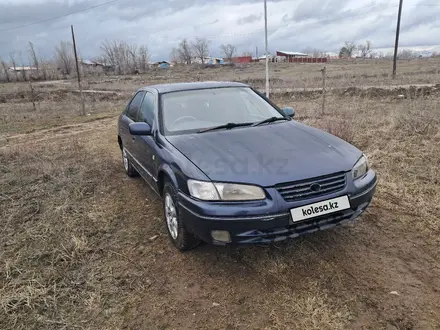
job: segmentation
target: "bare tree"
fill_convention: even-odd
[[[252,58],[253,54],[253,53],[249,51],[244,51],[241,56],[249,57],[250,55]]]
[[[117,74],[131,73],[136,72],[141,67],[146,67],[148,62],[149,57],[148,53],[148,49],[145,45],[139,48],[135,45],[129,44],[127,42],[119,40],[115,40],[111,41],[107,40],[101,44],[102,57],[105,58],[105,62],[108,63],[114,67]]]
[[[59,45],[57,46],[56,47],[56,59],[58,67],[62,69],[63,73],[69,76],[71,72],[73,67],[74,61],[73,56],[71,51],[73,46],[69,43],[67,42],[61,41]]]
[[[9,69],[7,64],[4,60],[0,58],[0,63],[2,66],[4,73],[5,73],[6,81],[9,82],[11,81],[9,74]]]
[[[148,48],[146,45],[143,45],[139,47],[138,56],[139,67],[144,73],[148,67],[148,64],[150,60]]]
[[[404,50],[399,51],[398,56],[399,59],[412,59],[417,57],[417,55],[415,51],[407,49],[402,49]]]
[[[365,44],[361,44],[357,46],[357,49],[361,52],[361,56],[364,58],[369,57],[367,56],[371,55],[372,49],[371,50],[372,46],[372,42],[367,40]]]
[[[178,56],[181,62],[188,64],[191,64],[192,60],[192,55],[193,55],[191,47],[189,43],[185,37],[180,43],[177,49]]]
[[[42,78],[43,80],[47,80],[49,78],[48,73],[48,63],[41,58],[40,57],[39,63],[41,70],[42,74]]]
[[[27,70],[24,65],[23,57],[21,52],[20,50],[19,56],[20,54],[21,68],[22,69],[21,72],[22,75],[23,81],[27,81]],[[28,70],[30,71],[33,69]]]
[[[177,48],[173,47],[171,52],[170,55],[171,62],[174,64],[181,64],[182,62],[179,52],[179,50]]]
[[[97,56],[93,58],[92,57],[92,61],[93,61],[97,63],[105,65],[109,64],[106,57],[105,57],[101,55],[102,56]]]
[[[192,45],[193,50],[194,54],[201,62],[203,64],[205,63],[205,59],[209,54],[209,47],[210,41],[204,38],[196,38],[196,40]]]
[[[223,52],[228,62],[232,62],[232,58],[233,58],[236,52],[236,48],[234,45],[230,44],[222,44],[220,47],[220,48]]]
[[[126,44],[126,49],[128,61],[127,61],[129,69],[130,69],[130,73],[138,73],[137,56],[137,47],[136,45],[132,45]]]
[[[101,49],[103,52],[103,56],[110,65],[114,67],[116,74],[121,74],[125,73],[126,57],[126,51],[125,42],[117,40],[110,41],[106,40],[101,44]]]
[[[132,72],[131,67],[131,58],[129,50],[129,45],[124,41],[119,41],[118,50],[117,54],[119,58],[119,60],[122,66],[122,71],[125,75],[125,73],[130,73]]]
[[[10,59],[13,69],[15,73],[16,79],[16,81],[19,81],[19,79],[17,67],[15,58],[15,54],[11,52],[10,55]]]
[[[28,44],[29,55],[30,59],[30,63],[35,67],[36,71],[36,77],[39,77],[39,73],[40,63],[35,50],[33,43],[29,41]]]
[[[117,71],[120,69],[117,65],[116,61],[116,57],[114,52],[113,43],[107,40],[105,40],[101,45],[100,47],[103,54],[102,56],[106,63],[108,63],[115,68],[116,72],[121,73]]]
[[[352,57],[353,54],[357,47],[354,42],[349,41],[345,41],[345,45],[341,48],[339,55],[341,57]]]

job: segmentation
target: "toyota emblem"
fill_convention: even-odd
[[[313,183],[312,185],[311,183],[310,190],[312,190],[314,192],[319,192],[321,189],[321,185],[318,183]]]

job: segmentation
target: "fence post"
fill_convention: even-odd
[[[322,75],[322,93],[323,97],[322,104],[322,109],[321,114],[323,115],[325,114],[325,110],[326,94],[326,66],[323,67],[325,68],[321,69]]]
[[[33,107],[33,111],[34,111],[38,110],[36,109],[35,96],[35,91],[32,84],[32,83],[30,79],[29,82],[31,93],[31,98]]]

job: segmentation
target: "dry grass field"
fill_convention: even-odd
[[[378,175],[378,188],[372,205],[356,224],[314,234],[276,245],[234,249],[204,245],[193,251],[179,254],[168,242],[160,202],[141,179],[129,179],[124,173],[116,137],[116,118],[132,92],[141,85],[160,82],[202,80],[229,80],[246,81],[261,88],[264,80],[262,67],[158,71],[148,76],[89,78],[85,88],[115,91],[115,93],[86,93],[87,116],[80,116],[80,101],[73,81],[34,84],[35,95],[30,94],[29,84],[0,84],[0,329],[365,329],[440,329],[440,323],[440,86],[390,89],[391,84],[440,84],[439,61],[431,59],[399,63],[403,74],[394,82],[388,75],[391,62],[328,64],[328,87],[343,88],[328,92],[325,113],[321,111],[322,97],[319,92],[298,91],[273,93],[271,97],[276,104],[294,106],[298,120],[329,131],[353,143],[365,152]],[[283,65],[272,66],[276,88],[320,87],[320,67],[316,65]]]

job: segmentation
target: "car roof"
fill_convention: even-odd
[[[192,90],[207,89],[214,88],[237,87],[250,87],[247,85],[242,83],[222,81],[207,81],[203,82],[194,82],[180,83],[158,84],[154,85],[146,86],[140,89],[141,90],[151,89],[152,88],[157,90],[159,94],[167,93],[172,92]]]

